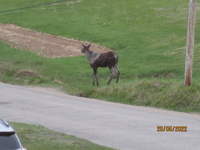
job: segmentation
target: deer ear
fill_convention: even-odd
[[[88,49],[91,45],[91,42],[88,46]]]
[[[82,44],[83,47],[87,47],[86,46]]]

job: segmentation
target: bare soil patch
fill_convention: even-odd
[[[55,58],[56,57],[71,57],[76,56],[83,55],[81,52],[82,44],[88,44],[90,43],[75,40],[58,36],[48,34],[30,30],[28,29],[22,28],[13,24],[0,24],[0,41],[5,43],[11,45],[11,46],[21,50],[27,50],[42,56],[45,57]],[[101,53],[103,53],[111,50],[109,49],[98,45],[92,44],[91,49],[92,50]]]
[[[20,75],[27,76],[32,76],[38,78],[40,78],[40,75],[37,73],[31,70],[22,70],[21,72],[20,70]]]

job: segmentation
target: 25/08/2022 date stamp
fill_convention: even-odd
[[[157,132],[187,132],[187,128],[188,130],[187,126],[157,126]]]

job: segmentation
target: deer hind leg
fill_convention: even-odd
[[[114,77],[115,75],[115,68],[113,67],[109,67],[111,73],[110,78],[107,84],[108,86]]]
[[[107,84],[109,85],[113,78],[117,75],[116,83],[118,83],[120,74],[119,70],[117,66],[112,66],[114,67],[109,68],[111,73],[110,78]]]
[[[99,84],[97,76],[97,68],[93,68],[93,72],[94,70],[93,75],[93,86],[95,86],[95,80],[98,87],[99,85]]]
[[[117,75],[116,83],[118,83],[120,74],[120,72],[117,66],[115,68]]]

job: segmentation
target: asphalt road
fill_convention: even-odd
[[[89,99],[71,96],[65,94],[51,89],[33,88],[22,87],[0,83],[0,116],[4,118],[8,121],[13,121],[31,124],[39,124],[51,129],[86,139],[98,144],[122,150],[200,150],[200,115],[196,114],[190,114],[143,107],[139,107],[113,103],[93,99]],[[187,126],[187,132],[157,132],[158,126]]]

